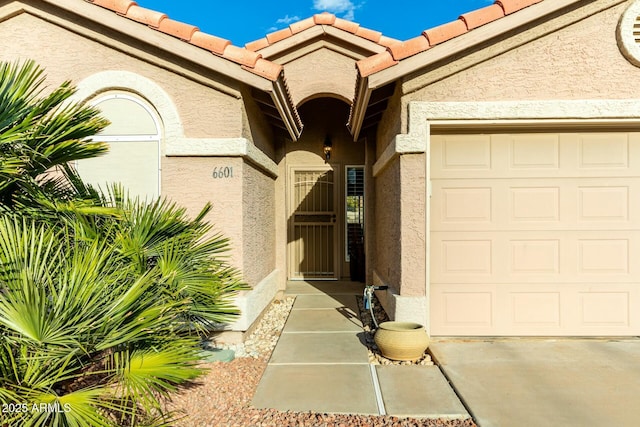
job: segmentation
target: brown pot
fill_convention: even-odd
[[[374,336],[374,340],[383,356],[389,359],[403,361],[413,361],[421,358],[428,346],[430,341],[424,326],[417,323],[407,322],[399,322],[392,321],[381,323]]]

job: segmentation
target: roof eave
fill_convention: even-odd
[[[275,106],[282,118],[285,126],[293,142],[297,141],[302,133],[303,125],[297,110],[291,98],[288,88],[284,79],[284,72],[282,72],[279,78],[273,82],[273,89],[271,92],[271,96]]]
[[[362,114],[354,114],[349,122],[349,126],[356,140],[362,126],[362,121],[372,92],[377,89],[433,64],[497,37],[564,9],[580,3],[584,3],[584,0],[554,0],[552,1],[543,1],[495,21],[434,46],[420,53],[402,60],[397,64],[373,73],[362,79],[360,85],[367,85],[357,90],[354,100],[353,111]]]
[[[524,26],[575,4],[584,3],[584,0],[554,0],[537,3],[517,12],[485,25],[467,32],[457,37],[432,47],[425,51],[400,61],[397,65],[379,71],[370,75],[370,83],[373,88],[379,87],[426,67],[441,60],[455,55],[468,49],[510,32],[519,27]]]
[[[358,140],[361,131],[369,101],[372,91],[368,83],[368,77],[361,77],[359,73],[356,79],[356,84],[354,102],[352,105],[349,119],[347,125],[348,128],[353,137],[354,142]]]
[[[267,94],[271,97],[292,139],[297,140],[301,134],[302,124],[296,109],[291,100],[281,66],[267,67],[259,62],[254,70],[226,59],[209,51],[190,44],[164,33],[153,30],[137,22],[129,20],[110,11],[96,6],[90,3],[71,0],[41,0],[42,7],[32,5],[28,0],[8,4],[0,8],[0,22],[23,13],[32,15],[117,50],[123,51],[143,61],[150,62],[196,80],[237,98],[241,97],[240,91],[201,74],[188,71],[168,58],[174,58],[203,67],[220,76],[254,88]],[[103,34],[77,22],[85,20],[95,24],[95,28],[107,28],[135,41],[166,53],[167,58],[159,58],[139,49],[134,49],[128,44]],[[78,20],[70,17],[75,16]]]

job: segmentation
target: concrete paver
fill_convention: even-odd
[[[292,310],[287,321],[283,333],[294,332],[324,332],[347,331],[354,331],[358,332],[362,331],[362,323],[356,314],[352,311],[348,309],[343,310],[332,308],[327,309]]]
[[[640,395],[640,340],[590,340],[568,339],[558,340],[520,339],[516,340],[467,341],[433,341],[430,347],[434,356],[477,422],[481,427],[508,426],[545,426],[582,427],[637,426],[640,422],[640,407],[637,403]]]
[[[258,408],[274,408],[279,410],[306,411],[325,413],[349,413],[375,415],[378,411],[369,365],[365,364],[357,365],[273,365],[269,364],[256,390],[252,405]]]
[[[337,363],[368,363],[368,355],[366,347],[359,336],[363,332],[339,332],[335,333],[286,333],[282,335],[270,359],[270,364],[279,364],[314,363],[318,364]]]
[[[345,308],[349,310],[354,314],[358,312],[357,301],[355,295],[337,295],[315,294],[308,294],[306,295],[301,295],[297,296],[293,307],[294,310],[301,309],[320,309],[335,308],[333,309]]]
[[[287,294],[296,294],[296,301],[253,398],[253,406],[260,408],[273,408],[286,411],[309,411],[325,413],[343,413],[369,415],[387,414],[400,416],[464,418],[469,416],[437,367],[409,366],[379,366],[374,368],[369,364],[362,323],[359,319],[356,296],[362,293],[363,284],[332,282],[289,282]],[[380,386],[380,394],[376,392],[376,383]]]
[[[362,292],[362,284],[315,282],[290,282],[286,294],[297,294],[297,300],[254,397],[253,405],[260,408],[330,413],[379,414],[374,384],[377,379],[386,413],[390,415],[435,418],[466,418],[465,404],[480,427],[510,426],[617,427],[636,426],[640,417],[640,405],[636,404],[640,395],[640,340],[521,339],[433,340],[429,348],[440,367],[406,366],[376,366],[373,370],[369,364],[365,345],[361,341],[362,328],[356,314],[355,296]],[[455,387],[455,394],[441,370]]]
[[[401,417],[417,417],[469,419],[468,413],[446,380],[437,366],[388,366],[378,365],[376,368],[385,408],[388,414]]]
[[[287,283],[286,295],[293,295],[320,294],[341,295],[362,295],[365,286],[361,283],[338,281],[291,281]]]

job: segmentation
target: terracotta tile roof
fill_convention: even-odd
[[[294,103],[285,79],[283,66],[262,58],[260,54],[245,48],[234,46],[230,41],[200,31],[198,27],[171,19],[165,14],[138,6],[136,2],[131,0],[84,0],[114,12],[119,15],[181,40],[239,65],[244,70],[266,79],[272,82],[272,87],[269,104],[266,108],[276,108],[280,114],[280,120],[274,117],[269,119],[279,128],[286,129],[292,139],[297,140],[301,134],[303,125]],[[288,33],[284,32],[280,35],[271,35],[272,38],[283,37],[290,37]]]
[[[189,43],[240,65],[243,69],[267,79],[274,81],[280,77],[282,72],[282,66],[262,58],[260,54],[248,49],[232,45],[230,41],[200,31],[198,27],[170,19],[166,14],[138,6],[136,2],[131,0],[84,0],[110,10],[122,16]],[[291,36],[283,33],[284,37]]]
[[[532,5],[543,0],[497,0],[492,5],[463,14],[457,20],[426,30],[418,37],[399,43],[391,44],[386,51],[368,57],[357,62],[357,67],[362,78],[395,65],[401,60],[425,51],[434,46],[454,38],[474,29],[494,21]]]
[[[381,32],[361,27],[357,23],[336,17],[335,15],[327,12],[323,12],[312,17],[293,23],[287,28],[270,33],[263,38],[247,43],[244,48],[253,51],[258,51],[301,32],[317,25],[327,25],[350,33],[357,36],[373,42],[385,47],[390,47],[401,42],[395,39],[383,36]]]

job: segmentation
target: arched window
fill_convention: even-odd
[[[112,123],[93,140],[107,143],[109,147],[108,153],[100,157],[78,161],[76,167],[81,177],[87,182],[104,188],[106,183],[121,182],[132,198],[137,196],[150,200],[159,196],[160,192],[160,143],[161,137],[159,120],[153,108],[140,98],[132,95],[120,93],[108,93],[97,98],[92,104],[102,111],[102,115]]]

